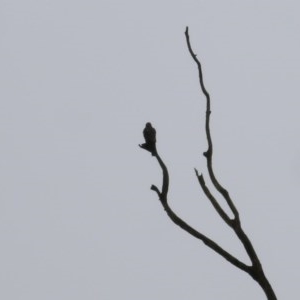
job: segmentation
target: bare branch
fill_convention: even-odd
[[[261,286],[269,300],[277,300],[276,296],[268,280],[265,275],[258,257],[251,242],[243,230],[241,225],[238,211],[229,195],[228,191],[219,183],[214,174],[212,163],[213,145],[210,130],[210,117],[211,113],[210,106],[210,96],[204,85],[201,65],[191,47],[188,30],[187,26],[185,33],[188,49],[193,59],[196,63],[198,67],[200,87],[206,98],[206,115],[205,128],[208,145],[208,150],[202,154],[206,157],[209,176],[215,188],[225,199],[234,216],[233,220],[226,213],[212,194],[206,184],[203,175],[199,175],[197,170],[195,169],[196,176],[203,191],[219,215],[227,225],[231,227],[243,245],[252,263],[251,266],[246,265],[221,247],[215,242],[203,234],[192,227],[175,214],[168,204],[169,174],[166,166],[157,151],[156,144],[156,130],[152,126],[150,122],[147,123],[143,132],[145,140],[144,144],[138,145],[143,149],[149,151],[157,160],[162,170],[163,176],[161,193],[155,185],[151,185],[151,190],[156,192],[165,211],[173,222],[187,232],[196,238],[201,240],[204,244],[220,255],[225,259],[238,268],[246,272]]]
[[[229,217],[222,208],[219,204],[206,185],[205,182],[203,175],[199,175],[197,170],[195,168],[196,175],[200,184],[201,187],[207,197],[222,219],[231,227],[232,225],[231,219]]]
[[[207,139],[208,143],[208,150],[202,154],[207,158],[207,166],[210,178],[212,182],[215,187],[222,195],[225,199],[233,214],[238,222],[239,220],[239,214],[228,193],[226,189],[219,183],[214,174],[212,163],[213,146],[212,141],[210,130],[210,116],[211,112],[210,107],[211,106],[210,101],[210,96],[206,89],[204,85],[203,78],[201,63],[197,58],[191,47],[189,35],[187,26],[185,33],[188,49],[193,59],[196,62],[198,69],[200,86],[202,91],[206,98],[206,122],[205,126]]]
[[[168,204],[167,196],[168,196],[169,181],[169,177],[168,170],[166,166],[160,156],[156,149],[155,157],[156,157],[163,172],[163,177],[162,192],[160,192],[158,188],[153,184],[150,189],[156,192],[167,214],[174,223],[193,236],[201,240],[204,244],[223,257],[238,268],[250,274],[251,270],[251,266],[248,266],[229,253],[212,240],[192,227],[175,214]]]
[[[174,223],[190,234],[196,238],[201,240],[205,245],[220,255],[232,264],[238,268],[250,274],[251,270],[251,266],[248,266],[226,251],[215,242],[209,238],[205,235],[196,230],[185,222],[175,214],[169,206],[167,202],[163,203],[162,201],[162,204],[164,208],[168,215]]]
[[[163,172],[163,181],[162,185],[161,200],[165,202],[167,202],[167,197],[169,186],[169,175],[168,170],[166,166],[157,152],[156,150],[156,155],[155,155]]]
[[[160,200],[161,200],[162,195],[158,188],[154,185],[152,185],[150,189],[156,192]]]
[[[206,117],[205,128],[208,144],[208,150],[202,154],[206,157],[208,172],[211,180],[214,186],[225,199],[235,217],[232,221],[223,210],[205,185],[204,178],[196,172],[197,177],[204,192],[209,199],[216,210],[224,221],[232,228],[243,245],[252,263],[250,271],[244,270],[255,280],[259,283],[269,300],[277,300],[276,296],[268,280],[265,275],[258,257],[251,242],[246,234],[243,230],[240,222],[239,213],[234,204],[227,190],[219,183],[214,174],[212,163],[213,147],[210,129],[210,117],[211,113],[210,106],[210,96],[204,85],[201,63],[197,58],[191,47],[188,30],[187,26],[185,33],[188,49],[193,59],[196,63],[198,68],[200,86],[202,91],[206,98]]]

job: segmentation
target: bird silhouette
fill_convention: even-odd
[[[145,127],[143,131],[143,134],[145,139],[145,143],[138,146],[152,153],[153,156],[157,155],[156,154],[156,131],[155,129],[150,122],[147,122]]]

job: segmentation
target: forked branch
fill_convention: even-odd
[[[210,129],[210,121],[211,109],[210,96],[205,87],[203,77],[201,64],[196,55],[193,51],[190,42],[188,27],[185,32],[186,40],[189,52],[196,63],[198,68],[199,80],[201,90],[206,98],[206,110],[205,129],[208,145],[208,150],[203,153],[207,161],[207,167],[210,178],[216,190],[223,196],[232,212],[234,217],[231,219],[218,202],[209,189],[206,184],[202,174],[199,175],[197,170],[195,170],[199,183],[204,193],[222,219],[229,227],[233,229],[236,235],[243,245],[251,261],[251,266],[247,265],[225,250],[215,242],[199,231],[195,229],[175,214],[168,204],[169,174],[166,166],[158,153],[156,146],[156,130],[152,127],[151,123],[147,123],[144,131],[145,143],[140,145],[140,147],[150,152],[157,160],[163,172],[163,180],[161,192],[154,184],[150,189],[156,192],[163,207],[170,218],[174,223],[196,238],[201,240],[204,244],[235,266],[249,274],[261,287],[265,293],[268,300],[277,300],[276,296],[268,280],[265,275],[258,257],[251,242],[243,230],[241,224],[239,214],[228,192],[219,182],[214,174],[212,160],[213,150],[213,146]]]
[[[163,180],[162,189],[161,193],[157,186],[153,185],[151,186],[151,190],[155,191],[158,195],[159,199],[167,214],[174,223],[193,236],[198,239],[202,240],[204,244],[223,257],[228,261],[237,267],[246,272],[251,272],[251,268],[239,260],[221,247],[215,242],[202,233],[195,229],[175,214],[175,213],[170,207],[168,203],[168,199],[169,177],[168,170],[166,166],[161,158],[156,150],[155,156],[158,161],[163,173]],[[142,148],[140,144],[141,149]]]
[[[206,117],[205,128],[208,144],[208,150],[202,154],[207,158],[207,166],[210,178],[212,182],[215,187],[221,194],[225,199],[232,212],[235,217],[236,222],[239,222],[239,214],[229,195],[228,191],[219,183],[214,174],[212,163],[213,147],[211,135],[210,130],[210,119],[211,109],[210,96],[205,87],[203,79],[202,67],[200,62],[197,58],[196,54],[193,51],[191,45],[187,26],[185,33],[188,49],[193,59],[196,62],[198,69],[200,86],[202,91],[206,98]]]

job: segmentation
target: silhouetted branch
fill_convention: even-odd
[[[207,197],[211,202],[214,207],[222,219],[230,226],[231,226],[231,221],[229,217],[222,208],[212,194],[206,185],[202,173],[200,176],[195,168],[196,175],[200,184],[202,188],[202,189]]]
[[[226,189],[219,183],[214,174],[212,163],[213,147],[211,135],[210,130],[210,116],[211,112],[210,105],[210,96],[206,89],[204,85],[202,69],[200,61],[197,58],[191,47],[188,30],[187,26],[185,33],[188,49],[192,57],[196,63],[198,68],[200,86],[202,91],[206,98],[206,120],[205,127],[208,144],[208,150],[202,154],[207,158],[207,166],[210,178],[212,182],[215,187],[224,197],[237,221],[239,221],[239,214],[228,193]]]
[[[167,214],[174,223],[190,234],[198,239],[202,240],[204,244],[223,257],[228,261],[237,267],[246,272],[251,272],[251,267],[245,264],[229,253],[212,240],[205,235],[195,229],[188,224],[175,214],[173,210],[170,207],[167,200],[169,184],[169,178],[168,169],[159,155],[157,151],[155,155],[161,168],[163,172],[163,177],[162,192],[160,192],[158,188],[154,185],[151,186],[151,190],[155,191],[158,195],[159,199]]]
[[[169,186],[169,174],[166,166],[157,152],[156,153],[156,157],[161,168],[162,168],[163,174],[162,192],[161,193],[162,201],[167,202],[167,197]]]
[[[239,214],[228,192],[217,180],[214,173],[212,163],[213,145],[210,130],[210,117],[211,113],[210,106],[210,96],[204,85],[201,64],[192,50],[189,37],[188,28],[186,28],[185,34],[189,52],[196,63],[198,67],[200,87],[206,98],[206,115],[205,128],[208,145],[208,150],[202,154],[206,157],[209,176],[215,188],[225,199],[234,216],[233,220],[226,213],[212,194],[206,184],[203,175],[199,175],[197,169],[195,172],[201,187],[203,191],[219,215],[228,226],[232,228],[239,239],[242,243],[253,265],[249,266],[239,260],[221,247],[214,241],[192,227],[175,214],[168,204],[169,174],[166,166],[158,153],[156,146],[156,131],[148,121],[143,132],[145,140],[144,144],[138,145],[143,149],[149,151],[157,160],[162,170],[163,176],[161,193],[155,185],[151,185],[151,190],[156,192],[167,214],[174,223],[196,238],[201,240],[204,244],[220,255],[232,264],[250,275],[261,286],[269,300],[277,300],[276,296],[268,280],[265,275],[258,257],[253,247],[251,242],[243,230],[240,221]]]
[[[242,243],[252,263],[250,270],[244,270],[255,280],[260,284],[269,300],[277,300],[276,296],[271,286],[264,273],[259,259],[250,240],[243,230],[240,222],[239,213],[234,204],[228,192],[217,180],[214,173],[212,163],[213,147],[210,129],[210,117],[211,113],[210,104],[210,96],[206,89],[204,84],[201,63],[197,58],[191,47],[189,35],[187,26],[185,33],[186,39],[189,52],[196,63],[198,68],[199,80],[201,89],[206,98],[206,115],[205,128],[208,145],[208,150],[202,154],[206,157],[208,172],[211,180],[214,186],[226,201],[235,218],[231,220],[212,195],[206,186],[202,175],[199,176],[198,172],[196,170],[196,174],[200,184],[205,194],[221,217],[235,232],[237,236]]]

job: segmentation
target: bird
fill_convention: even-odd
[[[138,146],[152,153],[152,157],[156,155],[156,131],[155,129],[150,122],[147,122],[143,131],[144,139],[145,139],[145,143]]]
[[[145,137],[145,142],[148,144],[155,144],[156,142],[156,132],[155,128],[153,128],[151,123],[149,122],[147,122],[143,131],[144,139]]]

